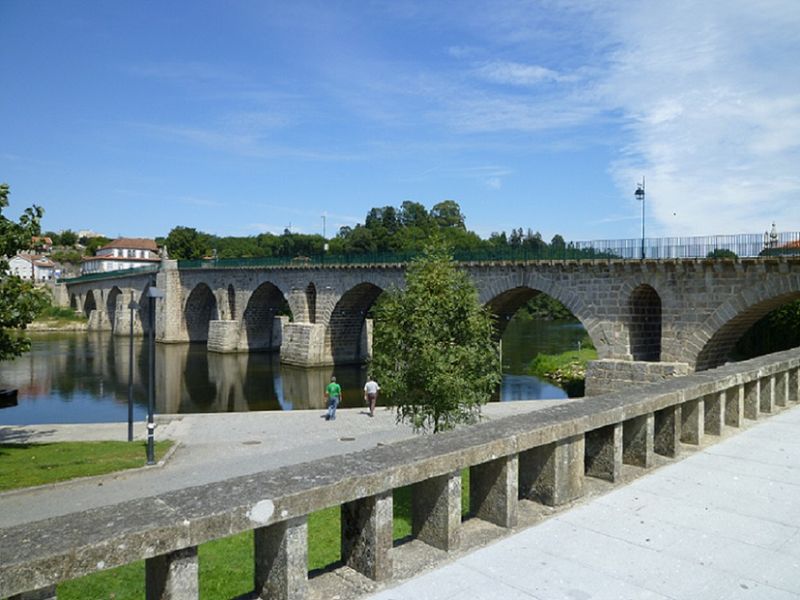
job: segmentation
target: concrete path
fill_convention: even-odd
[[[251,473],[366,449],[417,435],[408,426],[395,424],[394,411],[378,409],[374,418],[369,417],[366,409],[339,409],[336,421],[324,421],[324,411],[255,412],[166,416],[160,417],[155,438],[175,440],[180,444],[164,465],[139,469],[33,489],[0,493],[0,528],[12,526],[182,488],[209,483]],[[66,425],[0,426],[0,442],[40,442],[82,440],[127,439],[127,423],[110,424]],[[569,400],[539,400],[533,401],[491,403],[484,407],[483,414],[487,420],[549,407]],[[137,439],[145,439],[144,425],[137,422],[135,432]]]
[[[795,408],[769,418],[732,437],[649,474],[592,501],[383,592],[370,596],[374,600],[447,600],[457,598],[519,600],[657,599],[662,600],[796,600],[800,598],[800,409]]]

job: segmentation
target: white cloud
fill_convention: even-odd
[[[606,104],[622,109],[629,123],[629,143],[622,158],[611,169],[621,191],[631,199],[636,182],[646,173],[648,206],[657,234],[689,234],[759,232],[775,221],[781,230],[800,230],[800,177],[796,176],[800,158],[800,74],[795,57],[800,56],[800,4],[792,1],[760,3],[737,1],[718,3],[673,2],[669,4],[633,5],[607,15],[610,32],[621,44],[600,87]]]
[[[506,62],[496,61],[484,64],[477,68],[476,72],[478,76],[495,83],[519,86],[534,86],[546,82],[572,82],[578,78],[573,75],[564,75],[545,67],[514,62]]]

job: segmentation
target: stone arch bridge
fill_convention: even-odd
[[[532,297],[542,292],[560,301],[582,322],[597,349],[600,360],[592,364],[587,378],[587,392],[596,393],[613,389],[626,381],[653,381],[669,376],[708,369],[725,363],[736,342],[750,326],[773,309],[800,297],[800,258],[774,257],[730,260],[691,259],[657,260],[507,261],[461,264],[475,283],[481,300],[495,316],[499,334],[511,316]],[[128,335],[133,314],[135,332],[147,331],[146,301],[149,287],[156,284],[166,295],[156,302],[155,337],[160,342],[199,342],[218,352],[280,351],[281,361],[303,367],[363,362],[371,356],[371,332],[370,309],[383,291],[404,285],[404,264],[371,265],[304,265],[227,268],[210,263],[194,268],[178,268],[177,261],[166,260],[158,272],[126,274],[66,283],[61,301],[88,315],[90,328]],[[128,307],[132,299],[142,307],[132,312]]]

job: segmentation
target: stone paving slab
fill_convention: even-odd
[[[800,446],[800,410],[794,407],[722,441],[546,521],[394,587],[369,596],[371,600],[442,600],[452,598],[506,598],[585,600],[632,598],[667,598],[671,600],[796,600],[800,599]],[[738,474],[732,467],[741,464]]]

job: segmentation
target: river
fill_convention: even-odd
[[[362,389],[366,376],[366,367],[346,366],[308,369],[281,365],[276,353],[226,354],[208,353],[202,344],[156,344],[156,413],[238,412],[268,410],[323,409],[323,389],[333,371],[343,389],[343,407],[362,406]],[[17,359],[0,363],[0,387],[18,388],[18,406],[0,409],[0,424],[16,424],[108,422],[126,421],[129,374],[129,338],[114,337],[107,333],[53,333],[32,335],[32,350]],[[576,346],[584,331],[579,324],[557,322],[512,320],[503,337],[503,381],[494,401],[565,398],[567,394],[559,388],[524,373],[527,365],[538,352],[559,352]],[[146,342],[134,337],[133,350],[132,386],[135,420],[146,418],[147,396],[147,361]]]

